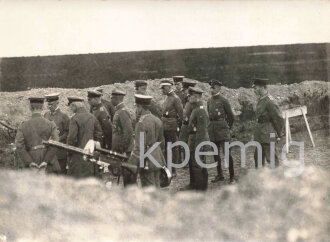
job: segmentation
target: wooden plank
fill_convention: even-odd
[[[313,147],[315,147],[314,141],[310,130],[309,124],[306,117],[305,113],[304,113],[302,109],[301,112],[304,118],[307,128],[309,134]]]
[[[306,115],[307,113],[307,108],[306,106],[303,106],[295,108],[286,110],[285,109],[282,113],[282,117],[285,118],[287,114],[288,119],[289,118],[292,117],[301,116],[302,114],[302,113]]]

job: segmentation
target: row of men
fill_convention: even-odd
[[[46,147],[42,145],[42,140],[52,139],[78,147],[83,148],[90,139],[99,141],[102,147],[130,155],[129,163],[139,164],[140,150],[140,132],[144,133],[144,147],[147,151],[155,142],[161,142],[162,146],[154,150],[152,154],[159,164],[166,165],[167,142],[183,141],[187,143],[191,152],[189,164],[190,180],[189,189],[205,190],[207,188],[208,178],[207,170],[199,166],[195,160],[194,151],[199,143],[210,140],[223,149],[225,142],[230,140],[230,130],[234,121],[234,116],[229,103],[220,93],[223,84],[216,80],[209,82],[212,96],[207,103],[207,109],[203,107],[202,98],[203,91],[196,87],[197,82],[187,79],[182,76],[176,76],[171,80],[163,80],[160,84],[163,93],[166,97],[162,107],[156,104],[152,97],[147,95],[147,81],[135,81],[136,92],[135,96],[136,110],[135,141],[131,117],[124,103],[125,92],[115,89],[111,94],[111,103],[102,99],[102,90],[88,91],[89,113],[85,108],[84,99],[80,97],[68,97],[70,108],[75,115],[70,118],[59,109],[59,94],[45,96],[49,110],[42,118],[41,114],[44,98],[30,98],[30,105],[32,113],[31,119],[23,123],[18,130],[16,138],[16,145],[18,153],[28,167],[41,167],[46,166],[49,171],[60,171],[64,174],[68,166],[68,174],[78,178],[93,176],[100,176],[98,167],[94,164],[84,161],[79,154],[70,154],[68,158],[65,151]],[[258,122],[261,126],[256,129],[255,140],[262,144],[263,152],[269,162],[269,132],[276,131],[280,136],[283,123],[276,106],[266,88],[267,80],[258,78],[254,80],[256,94],[260,97],[257,109]],[[148,170],[140,170],[142,185],[154,185],[159,186],[159,169],[149,162],[150,166]],[[136,175],[129,171],[124,169],[123,177],[125,186],[136,182]],[[218,163],[218,174],[213,183],[224,179],[220,158],[217,154],[214,158]],[[229,164],[230,182],[234,183],[234,161],[230,154]],[[173,151],[173,161],[178,162],[182,161],[181,153],[176,147]],[[278,159],[276,155],[275,164],[278,165]],[[176,90],[172,89],[175,84]]]

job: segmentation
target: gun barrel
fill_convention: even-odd
[[[126,155],[122,154],[109,150],[97,147],[96,146],[95,150],[100,152],[100,153],[114,156],[118,158],[125,159],[123,160],[128,160],[128,157]]]
[[[70,145],[64,144],[60,142],[52,140],[48,140],[50,141],[43,141],[42,143],[47,146],[53,146],[58,148],[65,149],[65,150],[81,154],[81,155],[92,156],[93,156],[93,154],[83,149],[75,147]]]

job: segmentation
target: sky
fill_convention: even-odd
[[[0,57],[33,56],[117,52],[130,51],[180,49],[195,48],[220,47],[303,43],[321,43],[330,42],[330,1],[164,1],[74,1],[0,0]]]

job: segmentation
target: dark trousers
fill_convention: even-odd
[[[270,144],[268,143],[261,143],[262,151],[262,168],[265,164],[265,160],[266,158],[268,163],[270,163],[271,162],[270,157]],[[258,151],[256,147],[254,154],[255,166],[255,168],[258,168]],[[275,149],[274,154],[275,152],[275,167],[278,167],[279,165],[279,160]]]
[[[167,142],[171,142],[173,143],[177,141],[178,141],[177,131],[175,130],[173,130],[168,131],[164,131],[165,147],[165,153],[164,155],[167,163]],[[179,157],[179,151],[178,146],[177,146],[172,149],[172,163],[178,164],[179,162],[180,164]],[[174,172],[175,170],[175,168],[171,168],[173,169]]]
[[[125,168],[122,168],[123,181],[124,187],[126,187],[130,185],[136,185],[137,178],[136,174],[135,174],[129,170]]]
[[[156,170],[149,171],[143,170],[140,172],[140,176],[141,182],[142,187],[150,186],[154,186],[157,188],[161,187],[160,186],[160,170],[158,169]]]
[[[218,161],[217,172],[219,176],[223,176],[223,172],[221,164],[221,159],[220,154],[213,156],[216,163]],[[233,179],[234,177],[234,164],[233,159],[230,153],[229,154],[229,169],[230,179]],[[225,153],[224,148],[224,142],[226,141],[217,141],[219,142],[214,142],[218,148],[218,149],[222,149],[223,153]],[[230,152],[230,149],[229,151]]]
[[[62,174],[67,174],[67,168],[66,170],[67,162],[67,158],[63,159],[58,159],[58,160],[61,170],[57,173]]]
[[[190,178],[190,187],[196,190],[207,190],[208,184],[208,174],[207,169],[202,167],[196,162],[195,157],[195,152],[190,152],[189,168]],[[203,157],[200,157],[202,162],[205,163],[205,156],[201,156]]]

